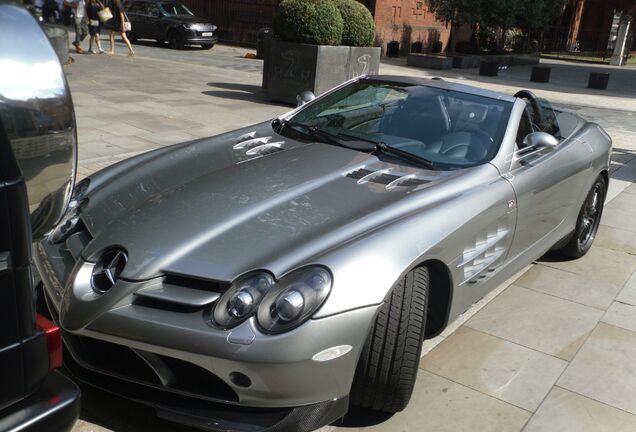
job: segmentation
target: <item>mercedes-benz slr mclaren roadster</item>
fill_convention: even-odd
[[[552,248],[576,258],[589,250],[598,228],[607,187],[611,140],[602,127],[556,109],[526,90],[511,96],[444,81],[375,75],[354,79],[278,118],[223,135],[158,149],[116,164],[78,183],[65,218],[36,249],[49,312],[63,329],[69,369],[78,379],[155,407],[160,417],[214,431],[308,431],[342,418],[351,406],[394,413],[406,407],[413,389],[423,339],[432,338],[489,291]]]

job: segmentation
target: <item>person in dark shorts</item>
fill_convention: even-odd
[[[101,22],[99,18],[98,11],[102,8],[100,3],[96,0],[88,0],[87,5],[87,14],[89,22],[89,33],[90,37],[89,42],[89,52],[94,53],[100,52],[100,54],[105,53],[101,46],[100,37]],[[99,51],[97,51],[92,47],[94,42]]]
[[[126,45],[129,51],[129,56],[135,56],[130,42],[127,37],[125,27],[125,23],[127,20],[124,8],[120,0],[110,0],[109,7],[112,13],[113,17],[112,19],[108,21],[110,32],[110,51],[108,52],[109,56],[114,54],[114,48],[115,32],[119,33]]]

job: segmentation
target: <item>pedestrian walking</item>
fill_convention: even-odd
[[[98,0],[88,0],[87,7],[87,14],[89,22],[89,33],[90,37],[89,42],[89,52],[94,53],[105,53],[101,46],[100,37],[100,33],[101,23],[99,18],[98,11],[103,8]],[[94,42],[98,50],[98,51],[93,48],[93,44]]]
[[[65,0],[65,6],[72,10],[74,14],[73,22],[75,30],[75,40],[73,43],[76,49],[76,53],[83,54],[84,52],[80,45],[87,35],[88,33],[85,4],[85,0]]]
[[[126,45],[129,51],[129,56],[134,56],[135,54],[129,41],[126,34],[126,25],[131,25],[127,18],[123,5],[121,4],[121,0],[110,0],[109,7],[112,13],[113,17],[109,22],[110,30],[110,50],[107,54],[114,55],[114,48],[115,32],[119,33]]]

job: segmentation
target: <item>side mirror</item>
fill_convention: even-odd
[[[305,91],[297,95],[296,99],[297,103],[298,108],[299,107],[315,99],[316,97],[313,92],[309,91]]]
[[[555,137],[545,132],[534,132],[529,134],[524,138],[523,143],[526,148],[534,148],[538,147],[547,148],[556,148],[560,142]]]
[[[73,188],[76,170],[77,149],[76,125],[73,105],[62,66],[51,44],[40,26],[25,10],[13,6],[0,4],[0,102],[0,136],[6,135],[11,144],[17,164],[26,183],[30,211],[33,240],[37,240],[54,227],[66,211]],[[21,35],[20,43],[9,43],[17,34]]]

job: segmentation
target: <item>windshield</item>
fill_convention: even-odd
[[[160,7],[162,11],[165,15],[171,16],[180,15],[194,15],[186,6],[179,3],[160,3]]]
[[[290,120],[294,123],[316,128],[334,135],[381,143],[430,161],[441,169],[456,169],[478,165],[490,161],[498,151],[509,119],[512,103],[496,99],[428,86],[386,82],[381,80],[363,79],[345,87],[313,103],[300,111]],[[302,133],[290,127],[287,133],[303,139]]]

